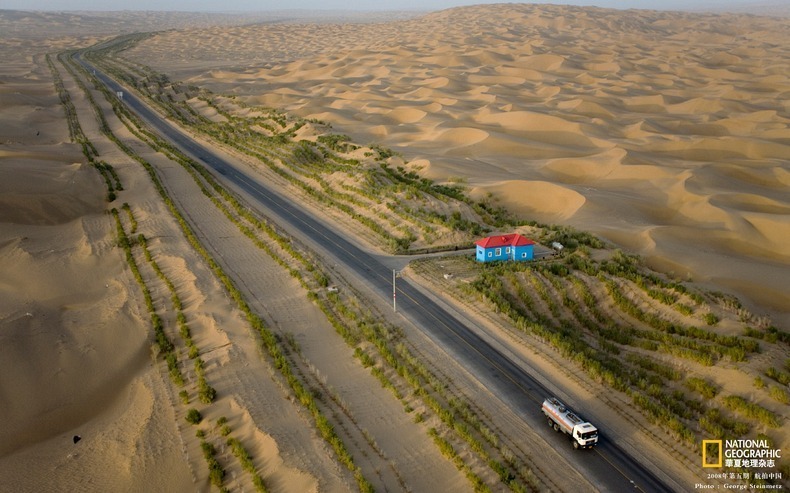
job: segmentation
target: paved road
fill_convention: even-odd
[[[479,336],[473,327],[469,327],[405,279],[397,281],[398,311],[454,355],[492,391],[504,397],[504,401],[516,405],[516,412],[541,434],[549,446],[569,449],[566,454],[581,472],[604,491],[620,492],[625,491],[662,492],[673,490],[653,472],[640,464],[615,443],[607,440],[607,428],[616,424],[593,423],[601,430],[600,444],[592,450],[574,451],[568,438],[552,432],[540,410],[541,402],[552,393],[523,368]],[[96,70],[96,76],[114,92],[124,91],[123,101],[164,137],[217,172],[220,178],[236,186],[253,199],[264,214],[330,259],[366,280],[365,290],[373,296],[382,296],[392,301],[392,262],[384,262],[378,257],[368,253],[298,206],[293,200],[254,180],[208,149],[177,130],[113,80]],[[79,62],[93,71],[93,66],[78,58]]]

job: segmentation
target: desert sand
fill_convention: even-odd
[[[211,27],[206,19],[193,22],[201,29],[160,33],[126,54],[175,78],[332,124],[361,143],[382,143],[402,153],[424,175],[441,181],[462,178],[474,195],[489,195],[526,217],[596,232],[623,248],[640,253],[658,268],[737,294],[782,327],[788,327],[790,256],[790,102],[790,40],[786,20],[745,16],[621,11],[553,6],[501,5],[450,10],[412,19],[373,24],[280,24]],[[123,29],[190,27],[182,20],[156,23],[149,13],[125,20],[24,16],[6,24],[0,80],[0,414],[0,491],[191,491],[209,489],[198,444],[167,377],[151,356],[150,326],[137,287],[116,244],[101,180],[71,139],[43,54],[86,46]],[[353,488],[262,361],[242,319],[170,220],[143,171],[100,136],[91,112],[73,80],[66,79],[85,131],[125,182],[121,200],[130,202],[164,269],[172,275],[186,303],[188,316],[221,399],[206,412],[210,421],[226,415],[275,491],[345,491]],[[193,212],[226,255],[250,266],[249,288],[268,317],[301,342],[306,367],[350,408],[361,409],[351,430],[363,468],[380,485],[398,484],[413,491],[462,490],[470,484],[439,452],[393,396],[353,360],[349,350],[285,273],[234,235],[175,166],[161,163],[174,190],[181,186],[182,206]],[[503,428],[521,437],[531,432],[502,406]],[[450,378],[480,399],[474,378],[459,371]],[[533,457],[538,470],[550,471],[560,458],[542,452]],[[438,360],[450,359],[423,341],[425,353]],[[234,471],[232,488],[252,490]],[[30,27],[45,25],[48,35],[34,35]],[[582,479],[554,486],[571,491]],[[367,435],[374,437],[378,451],[364,444]],[[112,127],[130,140],[117,120]],[[272,292],[271,285],[294,287]]]
[[[0,86],[2,139],[0,147],[0,353],[0,413],[4,423],[0,432],[0,489],[5,491],[108,490],[144,490],[168,482],[183,490],[193,482],[182,456],[171,407],[161,379],[152,372],[146,328],[113,240],[99,177],[86,163],[78,145],[71,143],[61,107],[45,64],[13,58],[21,52],[4,50],[5,65]],[[73,436],[80,435],[85,439],[75,445]]]
[[[336,132],[349,134],[360,143],[379,142],[400,152],[425,176],[441,181],[463,177],[474,196],[490,194],[520,215],[544,222],[568,224],[600,235],[623,248],[643,255],[651,266],[684,280],[691,279],[742,297],[755,312],[787,325],[790,242],[790,126],[790,30],[785,19],[744,15],[612,10],[563,6],[502,4],[452,9],[409,20],[371,24],[290,24],[207,29],[158,34],[126,54],[188,83],[333,124]]]
[[[161,268],[177,288],[194,339],[219,398],[211,404],[191,403],[204,414],[202,428],[216,444],[226,471],[225,486],[234,491],[253,491],[251,480],[235,461],[213,424],[222,416],[252,457],[257,470],[273,492],[354,491],[354,478],[342,469],[313,426],[311,419],[264,357],[248,324],[196,252],[190,247],[142,168],[100,133],[92,108],[72,77],[56,62],[82,127],[103,160],[115,168],[124,186],[118,201],[107,203],[104,183],[71,138],[44,54],[94,43],[97,39],[77,31],[57,39],[28,36],[6,39],[1,49],[8,62],[0,74],[0,295],[0,397],[0,491],[210,491],[208,472],[194,428],[185,422],[186,409],[152,345],[151,326],[141,293],[118,246],[109,209],[128,202]],[[138,153],[163,169],[163,179],[179,198],[179,205],[199,222],[201,230],[236,271],[245,265],[242,282],[254,308],[270,323],[299,341],[303,378],[340,402],[333,418],[363,471],[379,491],[395,485],[405,490],[469,489],[467,480],[434,446],[431,438],[397,398],[353,358],[353,352],[286,270],[250,243],[200,191],[185,170],[137,142]],[[156,275],[142,266],[164,320],[173,332],[175,313],[168,309],[164,286],[156,287]],[[116,118],[108,117],[111,130],[130,143],[134,138]],[[194,385],[194,374],[183,364],[189,388]]]

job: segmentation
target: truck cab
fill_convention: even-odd
[[[574,448],[584,448],[591,447],[597,443],[598,439],[598,432],[597,428],[588,422],[574,426],[573,436],[574,440]]]

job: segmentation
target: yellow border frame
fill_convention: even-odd
[[[723,440],[702,440],[702,468],[719,468],[723,467]],[[718,462],[712,464],[707,462],[707,445],[714,443],[718,444],[719,450],[718,458]]]

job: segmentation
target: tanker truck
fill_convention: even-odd
[[[542,407],[542,412],[547,417],[549,425],[556,431],[561,431],[571,436],[574,448],[592,448],[598,441],[598,429],[590,423],[584,420],[555,397],[545,398]]]

